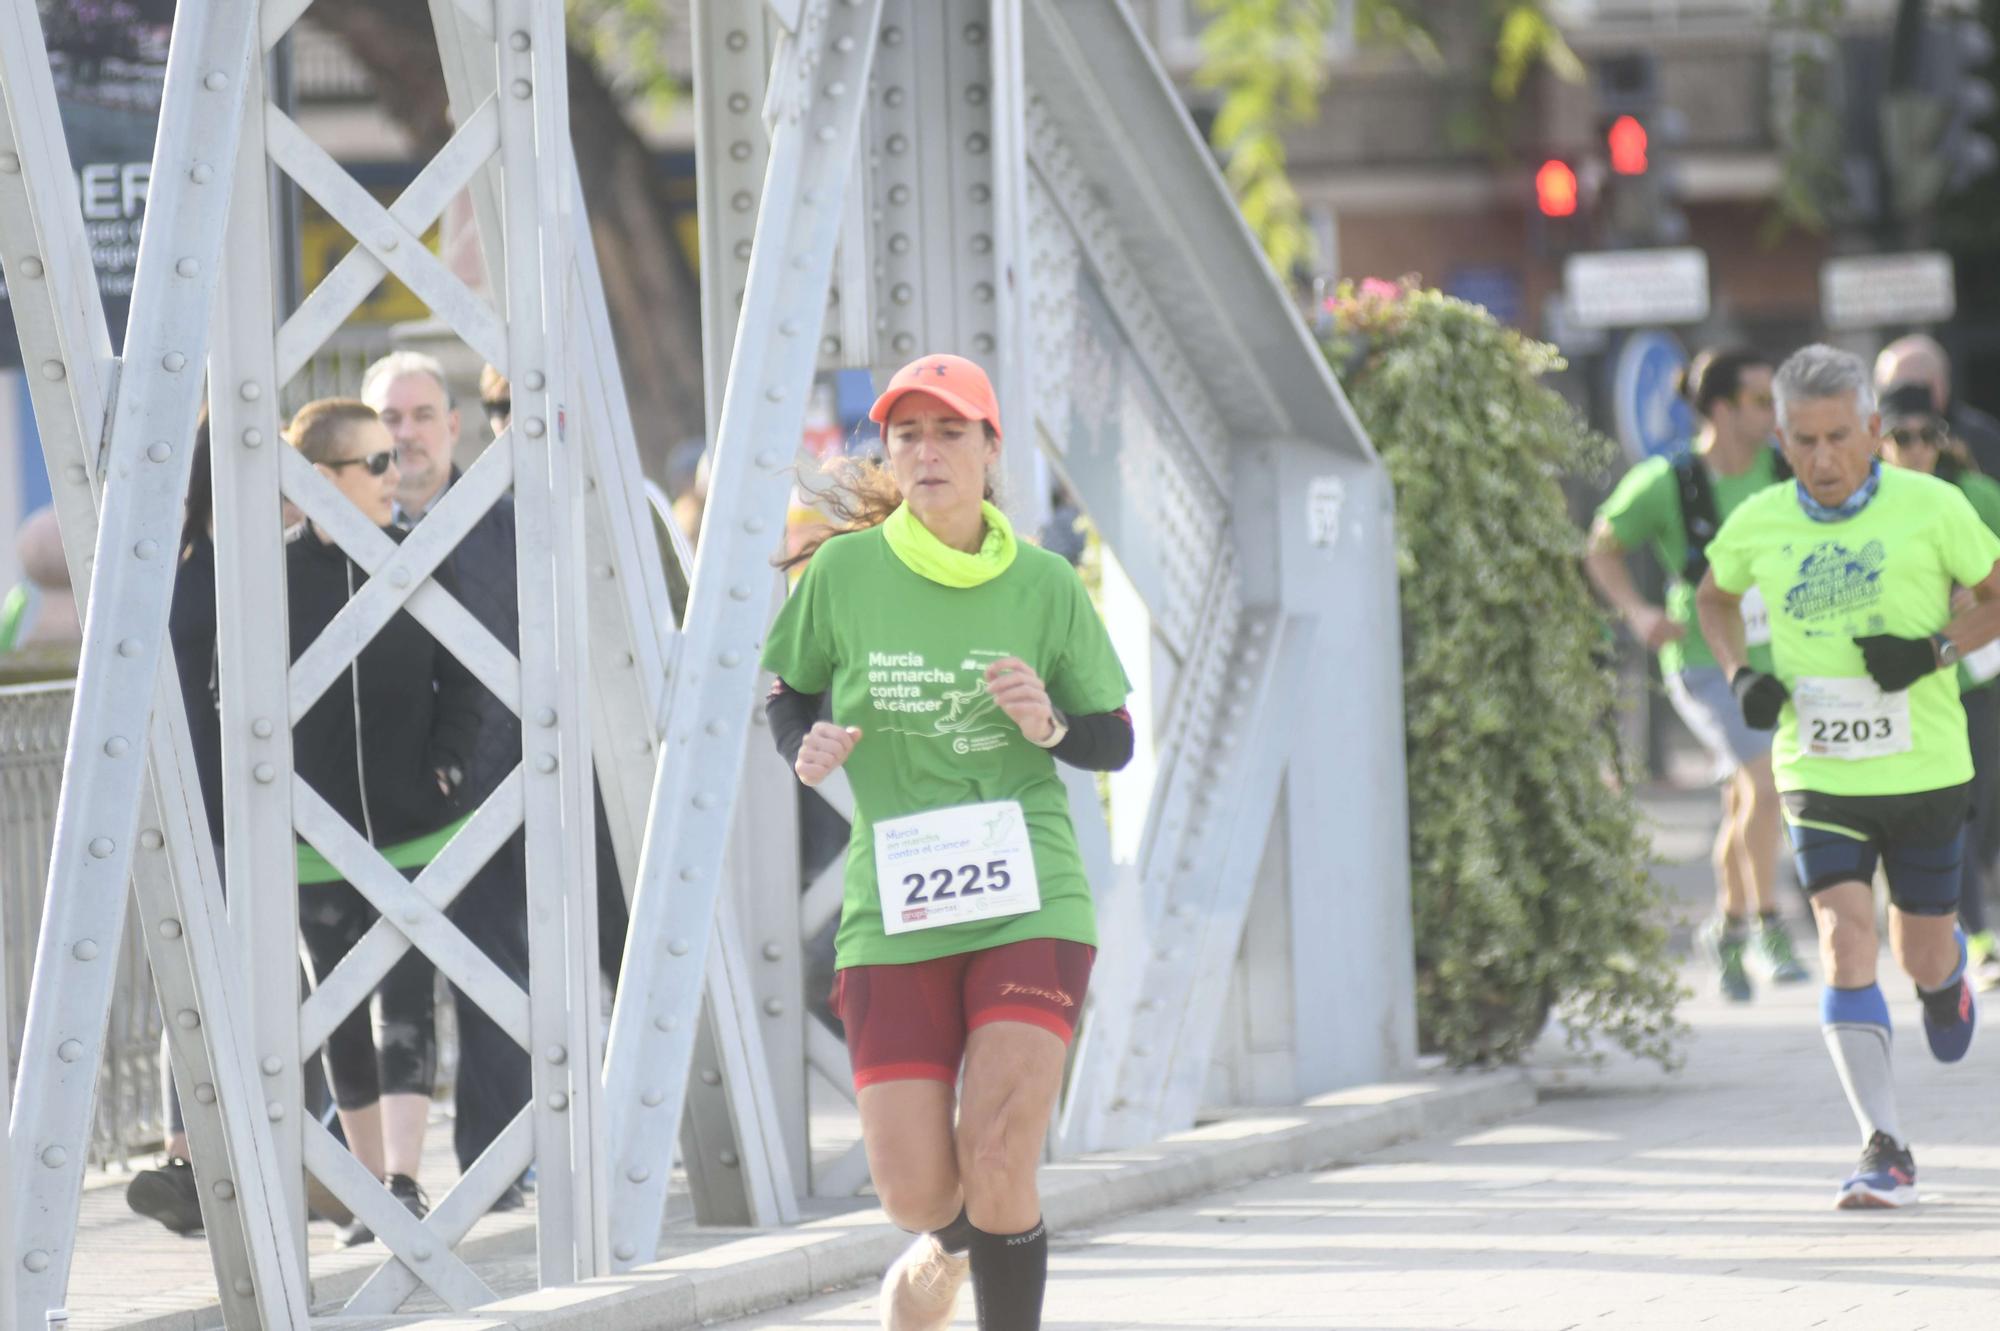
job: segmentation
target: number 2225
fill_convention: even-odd
[[[978,864],[964,865],[955,870],[942,868],[925,873],[913,873],[903,876],[903,883],[910,888],[905,904],[916,905],[983,893],[987,891],[1000,892],[1010,887],[1012,881],[1004,860],[987,862],[983,868]],[[963,881],[954,886],[954,881],[961,876]],[[927,883],[931,890],[926,896]]]

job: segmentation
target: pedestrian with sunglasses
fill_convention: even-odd
[[[928,355],[897,371],[870,413],[884,428],[887,467],[861,466],[821,499],[846,528],[795,556],[806,569],[771,630],[762,663],[778,677],[766,706],[775,743],[808,787],[846,770],[856,806],[838,935],[834,1005],[844,1025],[871,1177],[888,1217],[918,1237],[884,1277],[880,1314],[886,1331],[936,1331],[951,1324],[960,1288],[971,1275],[981,1331],[1033,1331],[1040,1326],[1049,1252],[1035,1174],[1096,951],[1094,908],[1056,762],[1090,770],[1118,770],[1133,753],[1127,678],[1076,571],[1060,556],[1021,541],[989,495],[1002,441],[997,401],[984,370],[960,356]]]
[[[398,869],[413,877],[440,851],[462,822],[458,791],[480,722],[477,681],[405,610],[397,611],[293,727],[295,773]],[[417,1217],[429,1208],[417,1180],[437,1063],[432,963],[413,947],[392,968],[368,1004],[360,1005],[329,1035],[323,1057],[349,1150]],[[284,436],[369,522],[401,540],[391,521],[399,474],[395,444],[375,412],[361,401],[324,398],[300,409]],[[366,584],[368,576],[317,522],[308,521],[286,549],[286,577],[291,658],[295,663]],[[300,841],[297,852],[300,927],[315,985],[322,984],[380,917],[374,907],[311,845]],[[342,1232],[350,1246],[373,1237],[358,1220]],[[431,575],[447,592],[456,590],[446,566]]]
[[[1996,815],[1996,775],[2000,775],[2000,660],[2000,648],[1990,648],[1959,662],[1957,669],[1973,764],[1972,811],[1966,834],[1964,869],[1959,915],[1967,939],[1968,957],[1975,986],[1985,991],[2000,983],[2000,957],[1987,912],[1987,895],[1993,860],[1992,845]],[[1988,528],[2000,535],[2000,482],[1980,472],[1965,445],[1938,410],[1931,384],[1911,379],[1890,386],[1882,395],[1882,457],[1892,465],[1935,476],[1956,486]],[[1962,586],[1953,591],[1953,611],[1970,609],[1972,594]]]

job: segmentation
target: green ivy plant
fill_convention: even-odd
[[[1416,287],[1372,280],[1337,290],[1323,347],[1392,481],[1396,496],[1420,1043],[1457,1064],[1515,1060],[1530,1047],[1553,1011],[1579,1050],[1603,1041],[1674,1067],[1681,991],[1667,948],[1664,905],[1635,808],[1617,781],[1613,680],[1596,659],[1603,623],[1579,569],[1580,541],[1558,482],[1566,476],[1603,474],[1617,451],[1540,378],[1563,365],[1557,351],[1497,323],[1483,308]]]

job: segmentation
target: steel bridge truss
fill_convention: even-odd
[[[429,0],[456,131],[392,205],[381,205],[266,96],[265,58],[310,0],[217,0],[178,8],[124,354],[112,356],[34,5],[0,15],[0,248],[74,582],[90,606],[20,1076],[9,1126],[0,1291],[22,1327],[61,1303],[74,1246],[87,1127],[130,881],[169,1031],[225,1320],[231,1328],[309,1326],[303,1179],[310,1173],[373,1229],[391,1254],[342,1311],[387,1315],[421,1288],[460,1311],[495,1297],[455,1248],[502,1190],[535,1165],[539,1281],[558,1286],[653,1259],[678,1151],[701,1220],[768,1225],[794,1221],[802,1195],[850,1195],[866,1178],[860,1151],[813,1163],[808,1103],[848,1084],[845,1048],[808,1012],[800,957],[839,909],[839,869],[799,881],[797,787],[756,730],[757,650],[783,586],[771,571],[814,375],[952,348],[986,361],[1001,387],[1012,507],[1033,527],[1056,479],[1081,498],[1107,550],[1103,600],[1135,682],[1141,759],[1110,782],[1111,830],[1094,780],[1067,773],[1106,936],[1057,1137],[1064,1150],[1135,1144],[1191,1123],[1205,1096],[1277,1101],[1388,1072],[1410,1054],[1399,688],[1388,494],[1378,465],[1121,4],[1067,0],[694,0],[704,329],[714,461],[705,525],[678,623],[669,603],[568,133],[558,0]],[[280,438],[282,390],[385,275],[396,276],[513,385],[513,423],[400,545],[376,529]],[[425,1219],[415,1220],[303,1109],[301,1064],[415,947],[531,1056],[532,1101]],[[294,775],[290,728],[399,610],[413,616],[523,722],[521,763],[413,880]],[[165,631],[203,382],[212,414],[227,845],[211,847]],[[286,638],[280,499],[292,502],[369,575],[366,585],[295,661]],[[510,652],[431,576],[504,496],[516,511],[522,646]],[[308,994],[298,992],[295,842],[310,842],[381,914],[368,936]],[[452,923],[453,899],[518,830],[526,843],[531,983],[512,981]],[[277,305],[269,174],[275,169],[316,200],[358,243],[294,311]],[[608,1031],[598,1019],[592,771],[631,896],[632,930]],[[454,276],[419,239],[460,191],[471,191],[488,273],[477,289]]]

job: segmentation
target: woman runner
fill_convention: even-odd
[[[889,1218],[919,1236],[884,1277],[881,1323],[891,1331],[947,1328],[969,1270],[982,1331],[1035,1331],[1040,1322],[1048,1259],[1035,1173],[1095,954],[1094,911],[1054,759],[1092,770],[1118,770],[1132,755],[1127,678],[1074,569],[1059,556],[1018,542],[1007,518],[988,500],[1002,436],[993,386],[978,365],[954,355],[928,355],[899,370],[870,412],[884,427],[887,468],[864,467],[825,501],[849,527],[791,560],[809,563],[771,632],[762,663],[778,677],[767,704],[775,742],[808,787],[845,765],[855,795],[832,1001],[845,1026],[872,1180]],[[817,720],[830,693],[832,721]]]

